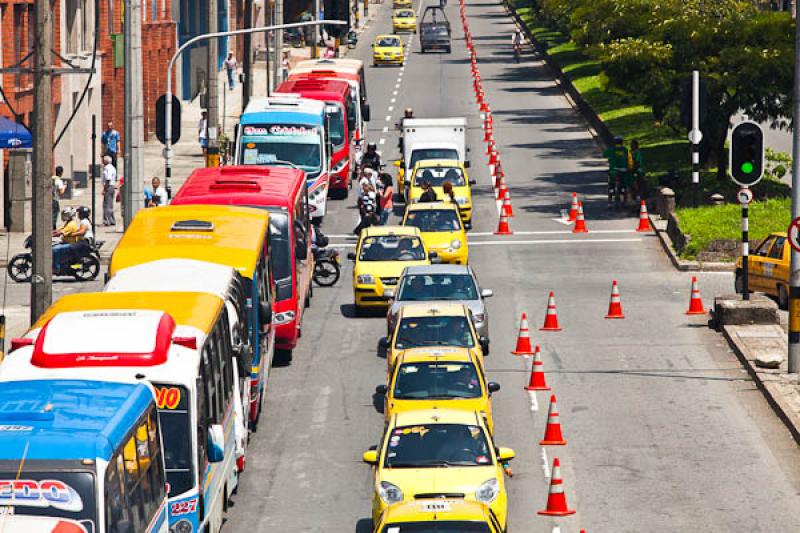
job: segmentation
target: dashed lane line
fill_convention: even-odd
[[[523,245],[571,244],[605,244],[628,243],[642,242],[642,238],[634,238],[630,239],[567,239],[545,240],[506,240],[488,241],[468,242],[468,246],[500,246]],[[331,243],[329,246],[339,248],[355,248],[356,242],[349,242],[347,243]]]
[[[379,145],[381,145],[385,144],[385,138],[380,138],[379,141]]]

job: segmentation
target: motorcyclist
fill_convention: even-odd
[[[367,143],[367,148],[361,159],[361,164],[362,168],[370,168],[377,172],[383,164],[380,156],[377,152],[377,145],[373,142]]]
[[[77,222],[75,220],[75,213],[72,208],[67,207],[61,210],[61,219],[63,223],[61,227],[53,231],[53,237],[60,237],[61,241],[53,246],[53,267],[55,271],[60,267],[61,261],[71,248],[71,246],[79,240],[78,233],[79,230]]]
[[[413,108],[408,107],[404,110],[404,114],[396,126],[400,133],[398,140],[398,149],[401,155],[405,154],[404,153],[404,139],[403,134],[405,122],[408,119],[413,119]]]
[[[94,234],[92,225],[90,219],[90,208],[82,206],[76,210],[78,221],[78,229],[75,235],[77,239],[70,247],[68,253],[70,257],[80,257],[90,253],[91,246],[94,242]]]

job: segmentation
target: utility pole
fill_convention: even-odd
[[[321,33],[321,27],[318,25],[314,27],[312,32],[313,38],[313,42],[311,50],[311,59],[319,58],[320,54],[318,49],[318,45],[320,41]],[[313,20],[319,22],[320,6],[320,0],[314,0],[314,13]]]
[[[274,87],[276,87],[282,83],[281,70],[283,42],[283,30],[274,31],[274,51],[273,66],[274,72],[273,77],[274,83]],[[275,24],[279,25],[284,23],[284,0],[275,0]],[[269,34],[266,39],[269,40]]]
[[[788,373],[798,373],[800,369],[800,253],[792,247],[790,258],[790,291],[788,347]],[[793,132],[792,187],[791,191],[792,197],[791,211],[793,220],[800,216],[800,128],[794,127]],[[793,104],[793,116],[794,124],[800,124],[800,81],[800,25],[796,24],[795,45]]]
[[[252,95],[252,62],[253,58],[252,43],[252,34],[245,34],[243,37],[243,49],[244,49],[242,61],[243,80],[242,85],[242,113],[247,106]],[[245,0],[244,5],[244,27],[249,28],[253,26],[253,5],[252,0]]]
[[[219,122],[218,109],[218,45],[216,39],[210,39],[207,48],[208,57],[207,80],[207,130],[206,134],[207,144],[207,150],[206,167],[219,167],[219,151],[217,131],[217,126]],[[217,33],[217,19],[218,15],[217,0],[208,0],[208,33]]]
[[[124,183],[122,191],[124,227],[127,229],[136,213],[142,205],[144,176],[143,175],[144,159],[143,155],[144,133],[142,59],[141,31],[142,21],[141,0],[124,0],[124,63],[125,85],[124,102],[125,112],[123,154],[124,158]]]
[[[32,222],[32,233],[33,273],[31,287],[31,304],[30,317],[32,324],[42,315],[52,302],[52,189],[53,149],[52,84],[52,55],[54,27],[54,8],[55,0],[35,0],[34,70],[33,149]]]

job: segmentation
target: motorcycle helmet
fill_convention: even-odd
[[[61,217],[62,221],[68,221],[73,219],[75,214],[72,208],[66,207],[61,210]]]
[[[413,118],[413,109],[410,107],[409,107],[404,110],[404,117],[407,118]]]
[[[90,215],[90,210],[87,206],[82,206],[77,209],[78,218],[83,219],[88,219]]]
[[[372,142],[371,142],[367,144],[367,151],[370,152],[374,152],[377,150],[377,146],[376,143]]]

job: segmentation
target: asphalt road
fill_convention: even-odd
[[[492,237],[497,221],[457,5],[447,7],[457,37],[451,55],[419,54],[415,37],[406,68],[369,68],[367,73],[372,115],[368,133],[388,160],[396,155],[395,123],[408,105],[418,117],[468,116],[473,176],[478,179],[470,261],[484,285],[495,290],[490,303],[493,351],[487,362],[489,377],[503,386],[493,399],[498,444],[517,450],[510,487],[510,529],[516,532],[552,531],[553,521],[535,514],[545,504],[547,491],[541,447],[548,397],[540,393],[536,412],[524,388],[530,362],[510,355],[520,313],[527,310],[533,327],[542,324],[548,291],[555,290],[563,332],[533,334],[534,343],[541,344],[548,380],[558,399],[567,446],[546,449],[547,464],[560,457],[568,501],[579,513],[559,521],[562,531],[655,532],[695,531],[800,532],[800,452],[719,335],[706,328],[706,318],[686,317],[690,278],[673,270],[653,235],[634,234],[635,216],[606,211],[603,164],[591,135],[532,54],[517,66],[511,62],[511,22],[497,1],[471,1],[467,10],[478,51],[480,70],[495,119],[495,131],[516,215],[511,221],[515,236]],[[379,439],[383,418],[375,407],[374,387],[384,380],[385,363],[376,350],[386,322],[380,317],[355,319],[352,310],[351,267],[347,263],[341,282],[332,289],[315,288],[312,305],[305,317],[301,343],[290,366],[273,369],[264,419],[251,441],[246,472],[228,517],[226,532],[370,532],[371,475],[360,454]],[[344,236],[357,224],[353,198],[331,202],[324,229],[339,246],[353,243]],[[572,236],[556,219],[574,189],[584,198],[589,235]],[[369,6],[381,13],[364,34],[354,56],[369,60],[372,36],[390,30],[389,3]],[[619,280],[626,320],[604,321],[612,279]],[[707,297],[731,284],[728,276],[701,275],[701,286]]]

